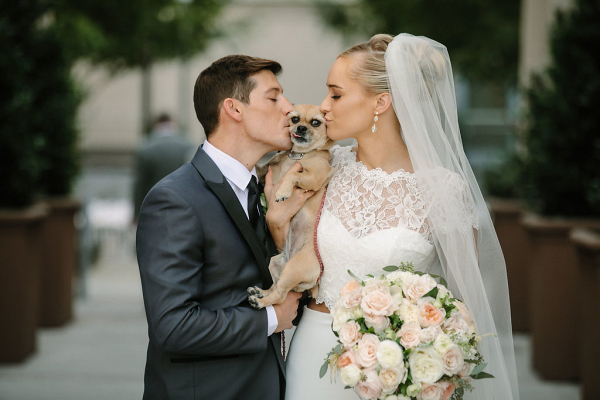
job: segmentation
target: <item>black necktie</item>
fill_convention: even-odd
[[[258,210],[259,202],[261,191],[257,183],[256,177],[253,174],[247,187],[249,191],[248,198],[248,210],[249,220],[253,228],[256,233],[264,251],[266,251],[266,236],[265,227],[261,216]]]

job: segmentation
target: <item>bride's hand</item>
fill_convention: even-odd
[[[284,201],[276,202],[275,195],[280,185],[273,185],[272,176],[272,170],[270,166],[265,179],[264,191],[268,209],[265,218],[270,231],[276,246],[281,251],[285,245],[290,225],[290,221],[305,203],[307,199],[314,195],[315,191],[306,191],[295,186],[291,196]],[[302,165],[296,162],[285,175],[296,173],[302,171]]]

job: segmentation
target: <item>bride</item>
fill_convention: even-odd
[[[293,338],[287,362],[287,383],[286,400],[307,399],[357,399],[357,393],[345,389],[339,378],[331,382],[329,376],[319,379],[319,370],[327,354],[336,344],[329,312],[339,296],[340,289],[350,278],[348,269],[360,277],[382,274],[382,267],[412,261],[416,270],[445,276],[452,294],[465,301],[471,311],[479,333],[489,335],[480,342],[480,351],[488,364],[486,370],[496,378],[472,382],[476,389],[464,397],[472,399],[518,399],[518,392],[511,329],[506,272],[501,251],[479,188],[463,151],[458,124],[451,65],[446,47],[428,38],[402,34],[395,37],[380,34],[343,52],[332,66],[327,79],[328,94],[321,106],[327,125],[328,135],[336,141],[354,137],[358,143],[357,148],[335,147],[330,154],[335,173],[328,186],[317,232],[317,243],[324,267],[318,296],[307,305]]]

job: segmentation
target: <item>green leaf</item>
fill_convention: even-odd
[[[427,296],[431,297],[435,299],[436,298],[439,291],[437,287],[434,287],[433,289],[426,293],[423,297],[427,297]]]
[[[328,369],[329,363],[327,359],[323,364],[320,369],[319,376],[321,378],[325,375]]]
[[[446,280],[442,277],[440,277],[440,284],[447,288],[448,285]]]
[[[483,371],[487,365],[487,363],[483,363],[478,365],[472,370],[471,376],[476,375]]]
[[[488,373],[484,372],[480,372],[479,374],[475,375],[472,374],[471,377],[474,379],[482,379],[491,378],[495,378],[494,376]]]
[[[470,359],[464,359],[465,362],[469,363],[474,364],[478,362],[478,360]]]
[[[342,350],[343,350],[342,344],[339,344],[334,348],[333,353],[336,354],[340,354],[340,355],[342,354]]]
[[[347,386],[344,387],[344,389],[352,389],[352,387],[347,385]]]
[[[363,286],[365,286],[365,283],[357,276],[350,270],[348,270],[348,274],[354,279],[358,282]]]
[[[399,267],[391,265],[389,266],[387,266],[382,269],[387,272],[391,272],[395,271],[399,269]]]

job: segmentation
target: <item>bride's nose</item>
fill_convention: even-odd
[[[324,114],[326,114],[331,111],[331,109],[329,101],[329,97],[326,97],[322,102],[320,106],[320,111]]]

